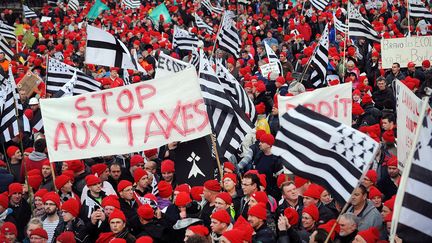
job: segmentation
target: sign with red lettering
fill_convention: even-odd
[[[421,99],[416,96],[408,87],[404,85],[401,81],[397,80],[396,82],[397,116],[396,122],[397,124],[397,148],[398,166],[400,170],[403,170],[406,160],[410,152],[413,142],[418,124],[419,114],[422,104]]]
[[[171,76],[174,72],[175,73],[179,72],[187,68],[193,67],[194,66],[190,64],[177,59],[167,55],[162,52],[160,52],[158,60],[158,62],[156,65],[156,69],[155,78],[159,78],[167,76]]]
[[[279,108],[279,115],[283,115],[290,109],[294,108],[298,105],[302,105],[312,110],[351,127],[352,123],[352,82],[339,85],[317,89],[313,91],[304,93],[294,96],[278,96]]]
[[[194,139],[210,134],[211,130],[207,113],[200,89],[195,69],[190,68],[167,77],[101,91],[75,96],[56,99],[42,99],[40,103],[42,113],[49,156],[51,161],[60,161],[130,153],[158,147],[174,141],[186,141]]]

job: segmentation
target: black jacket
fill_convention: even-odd
[[[154,243],[158,243],[167,242],[167,233],[165,225],[163,224],[158,220],[153,220],[148,223],[144,225],[142,223],[140,228],[139,229],[138,234],[136,237],[138,238],[142,236],[150,236],[153,240]]]
[[[56,238],[62,233],[66,231],[70,231],[74,232],[76,242],[84,243],[91,242],[90,239],[86,226],[84,222],[84,221],[79,218],[75,218],[74,220],[69,222],[64,222],[61,218],[55,230],[53,238],[53,242],[56,242]]]
[[[14,176],[7,171],[6,169],[2,168],[0,168],[0,193],[2,193],[8,191],[8,187],[14,180]]]
[[[135,234],[135,230],[139,228],[141,224],[140,223],[139,218],[137,212],[138,207],[138,203],[133,200],[132,199],[131,204],[122,198],[119,198],[120,206],[121,209],[125,215],[127,220],[127,224],[130,229],[131,233]]]
[[[296,229],[293,228],[295,227],[291,227],[285,231],[280,231],[278,235],[278,243],[300,243],[301,241],[300,237]]]
[[[30,206],[25,199],[21,199],[21,201],[18,206],[13,206],[10,202],[8,207],[12,209],[13,211],[9,216],[14,218],[16,222],[16,226],[18,230],[18,235],[17,237],[18,241],[22,241],[24,239],[25,235],[25,229],[31,217],[32,213]]]
[[[374,92],[372,97],[375,103],[375,107],[381,110],[385,109],[383,108],[390,109],[395,109],[395,98],[391,89],[389,88],[384,89],[386,90],[377,90]],[[388,106],[391,105],[390,107]]]
[[[256,234],[252,237],[252,242],[255,243],[272,243],[276,242],[276,238],[272,230],[268,227],[266,223],[264,223],[260,228],[255,230]]]

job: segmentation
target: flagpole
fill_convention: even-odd
[[[408,23],[408,37],[411,37],[411,30],[410,19],[410,15],[409,6],[410,8],[409,0],[407,0],[407,9],[408,21],[407,19]]]
[[[217,41],[224,22],[224,17],[226,13],[225,11],[224,14],[222,16],[221,22],[216,36],[213,47],[212,51],[211,56],[213,56],[216,46]]]
[[[220,178],[222,179],[223,176],[221,163],[220,160],[217,148],[216,139],[214,134],[211,134],[209,135],[212,142],[212,146],[215,152],[215,155],[218,167]]]
[[[336,227],[341,217],[345,212],[348,208],[351,203],[353,194],[354,194],[355,189],[359,187],[365,176],[367,172],[373,163],[380,149],[376,149],[373,155],[367,165],[367,166],[364,167],[362,174],[356,186],[352,192],[351,193],[349,200],[347,201],[342,209],[339,214],[336,220],[327,236],[326,241],[325,239],[324,243],[328,243],[332,234]]]
[[[345,34],[344,41],[343,58],[342,65],[343,63],[342,70],[342,80],[343,78],[344,80],[345,74],[346,57],[346,52],[347,38],[349,34],[349,12],[348,13],[348,17],[346,21],[347,25],[347,31],[343,33]],[[347,6],[347,11],[349,11],[349,6],[348,8]]]
[[[394,237],[396,236],[396,232],[400,215],[400,213],[404,196],[406,190],[407,182],[412,164],[414,154],[416,150],[416,147],[420,133],[420,127],[426,114],[426,110],[428,109],[428,104],[430,96],[427,96],[422,98],[422,104],[419,117],[417,123],[418,124],[414,139],[413,138],[412,146],[404,167],[404,172],[402,174],[395,201],[390,234],[390,243],[394,242]]]

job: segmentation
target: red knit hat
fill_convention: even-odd
[[[262,191],[258,191],[254,193],[250,196],[253,198],[259,203],[261,203],[265,205],[267,205],[268,201],[268,197],[266,193]]]
[[[387,166],[390,167],[390,166],[395,167],[399,166],[398,165],[397,156],[392,156],[387,162]]]
[[[394,194],[390,199],[384,202],[384,206],[385,206],[391,210],[392,211],[393,211],[396,197],[395,196]]]
[[[162,160],[161,167],[161,173],[166,173],[175,172],[175,165],[174,161],[170,160],[164,160],[163,162]]]
[[[352,106],[352,114],[358,116],[363,114],[364,112],[364,110],[359,103],[353,103]]]
[[[117,192],[119,192],[119,193],[125,189],[126,188],[133,185],[132,184],[130,181],[126,180],[121,180],[118,185],[117,188]]]
[[[64,211],[69,212],[72,216],[77,217],[78,217],[79,213],[80,203],[74,198],[70,198],[62,204],[61,209]]]
[[[48,190],[44,188],[40,189],[34,194],[34,197],[40,197],[42,199],[45,194],[48,193]]]
[[[274,144],[275,140],[274,136],[271,134],[265,134],[260,137],[260,142],[265,143],[271,146]]]
[[[145,157],[148,158],[152,157],[157,154],[158,151],[156,147],[155,149],[145,150],[144,153]]]
[[[142,236],[138,238],[135,243],[153,243],[153,239],[149,236]]]
[[[16,224],[14,224],[10,222],[4,222],[4,223],[1,228],[1,233],[4,235],[6,235],[6,233],[11,233],[15,235],[16,237],[17,235],[17,229],[15,225]]]
[[[243,241],[242,237],[238,237],[242,235],[243,235],[242,231],[238,229],[233,229],[231,230],[226,231],[221,235],[224,237],[230,241],[228,242],[235,243],[243,243]]]
[[[223,181],[227,178],[231,179],[234,183],[235,184],[237,184],[237,176],[233,173],[227,173],[223,176],[223,180],[221,181]]]
[[[7,196],[2,193],[1,195],[0,193],[0,207],[1,205],[4,209],[8,208],[8,206],[9,200]]]
[[[382,197],[383,195],[375,186],[371,186],[369,190],[369,194],[368,198],[371,199],[372,199],[377,196]]]
[[[192,199],[196,201],[200,201],[202,200],[202,196],[204,187],[202,186],[194,186],[193,188],[192,186],[190,193],[192,197]]]
[[[163,198],[167,198],[171,196],[173,192],[173,190],[172,185],[165,181],[160,181],[157,186],[158,187],[159,195],[159,196]]]
[[[209,235],[209,231],[208,228],[202,225],[195,225],[193,226],[189,226],[187,229],[191,231],[195,234],[203,236],[207,236]]]
[[[334,224],[336,224],[336,226],[332,233],[330,237],[332,241],[333,240],[335,239],[336,233],[338,233],[340,232],[340,228],[335,219],[332,219],[330,220],[324,224],[322,224],[317,228],[323,229],[328,233],[330,232]]]
[[[221,210],[214,212],[211,216],[211,218],[220,221],[221,223],[225,223],[229,225],[231,221],[231,217],[230,216],[226,210]]]
[[[207,180],[204,184],[204,188],[205,188],[211,191],[219,192],[221,191],[221,187],[218,181],[216,180]]]
[[[175,205],[179,207],[184,207],[188,204],[192,202],[191,197],[190,199],[190,194],[186,192],[179,192],[181,193],[177,194],[175,201]]]
[[[282,173],[278,175],[277,180],[277,184],[278,188],[282,188],[281,187],[284,182],[290,181],[290,179],[287,174],[284,174]]]
[[[37,236],[42,237],[40,238],[48,239],[48,235],[46,231],[47,230],[45,230],[42,228],[38,228],[34,229],[32,232],[31,230],[30,237],[34,235]]]
[[[16,151],[20,150],[19,149],[17,146],[9,146],[7,149],[6,153],[9,158],[11,158],[14,154],[15,156]]]
[[[92,166],[91,167],[91,173],[93,174],[97,174],[97,176],[99,176],[106,171],[107,167],[108,168],[106,164],[104,163],[100,163],[96,164]]]
[[[71,181],[71,179],[67,176],[62,174],[62,175],[59,176],[55,178],[55,185],[58,191],[59,190],[63,187],[63,186],[67,184],[67,182]]]
[[[311,197],[312,198],[316,199],[320,199],[321,195],[321,193],[325,190],[322,187],[316,184],[311,184],[305,192],[304,192],[303,196]]]
[[[296,187],[298,188],[302,186],[308,182],[309,180],[306,179],[299,176],[295,176],[294,181]]]
[[[99,179],[100,178],[94,175],[89,175],[85,177],[86,184],[88,187],[91,186],[101,183],[101,180]]]
[[[186,183],[178,185],[177,185],[175,189],[174,190],[174,191],[183,192],[190,193],[190,186]]]
[[[23,186],[19,183],[11,183],[8,187],[8,193],[10,197],[12,194],[19,193],[23,193]]]
[[[235,166],[232,162],[226,161],[225,163],[224,161],[223,167],[228,169],[234,172],[235,170]]]
[[[258,218],[264,220],[266,220],[267,216],[267,211],[265,205],[259,203],[259,204],[256,205],[250,208],[248,212],[248,215],[257,217]]]
[[[125,239],[121,238],[114,238],[110,240],[109,243],[127,243],[127,241]]]
[[[121,221],[126,222],[126,218],[124,214],[121,210],[116,209],[110,214],[109,218],[108,222],[109,222],[113,219],[117,218],[123,220]]]
[[[142,156],[138,154],[133,155],[130,159],[130,167],[131,167],[135,166],[139,164],[143,164],[144,162],[144,160]]]
[[[359,235],[368,243],[376,243],[379,239],[379,231],[378,229],[374,227],[370,227],[369,229],[361,231],[359,231],[357,235]]]
[[[386,131],[382,134],[383,141],[384,140],[386,142],[391,143],[395,143],[395,138],[393,130],[388,130]]]
[[[76,243],[75,236],[73,232],[71,231],[64,231],[66,232],[61,233],[56,239],[57,242],[64,243]]]
[[[375,170],[368,170],[365,176],[366,177],[374,184],[376,184],[377,180],[377,174]]]
[[[42,200],[44,204],[45,203],[48,201],[51,201],[55,203],[57,208],[60,208],[60,198],[58,194],[54,192],[50,191],[52,192],[48,192],[43,196]]]
[[[366,93],[366,94],[363,95],[362,100],[362,104],[368,104],[372,103],[372,97],[370,95]]]
[[[82,160],[69,160],[71,161],[66,161],[66,162],[68,166],[68,170],[71,170],[75,172],[76,173],[81,171],[85,169],[85,166]]]
[[[134,181],[137,183],[142,177],[147,176],[148,176],[148,175],[147,171],[142,168],[138,167],[140,168],[137,168],[134,172]]]
[[[303,209],[302,213],[306,213],[310,215],[314,220],[314,221],[318,222],[319,218],[319,211],[316,205],[314,204],[312,204],[308,206]]]
[[[298,212],[293,208],[289,207],[285,209],[284,212],[285,217],[287,217],[289,224],[293,226],[298,224],[299,218]]]
[[[154,211],[150,205],[148,204],[143,204],[138,208],[137,213],[141,219],[149,220],[153,219],[154,215]]]
[[[218,198],[219,198],[223,200],[226,204],[231,205],[232,203],[232,198],[230,194],[226,192],[222,192],[220,193],[215,197]]]
[[[107,206],[111,206],[115,208],[120,209],[120,203],[117,196],[115,195],[110,195],[103,198],[101,205],[105,208]]]

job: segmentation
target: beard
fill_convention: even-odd
[[[51,216],[56,214],[57,212],[57,210],[49,211],[45,210],[45,214],[48,216]]]

